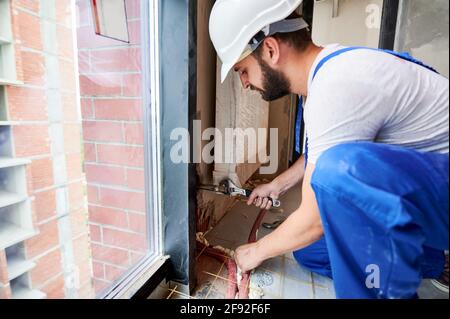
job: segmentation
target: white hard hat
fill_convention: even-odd
[[[265,37],[280,32],[292,32],[308,27],[308,24],[302,19],[284,20],[302,4],[303,0],[218,0],[213,7],[210,18],[209,26],[210,36],[218,55],[222,62],[221,79],[223,83],[232,67],[237,63],[249,55],[255,50]]]

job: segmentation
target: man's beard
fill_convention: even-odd
[[[263,81],[263,90],[256,88],[252,86],[252,90],[257,90],[260,92],[263,99],[268,102],[276,100],[290,94],[290,84],[288,80],[284,74],[271,68],[266,62],[261,59],[257,59],[262,71]]]

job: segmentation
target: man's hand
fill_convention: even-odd
[[[271,198],[275,200],[279,199],[280,194],[280,190],[278,186],[273,182],[272,183],[266,184],[261,185],[256,188],[253,191],[247,202],[248,205],[254,205],[263,209],[269,210],[272,206],[272,202],[268,199]]]
[[[264,259],[259,255],[258,250],[258,243],[254,243],[239,247],[235,252],[235,260],[237,265],[242,272],[248,272],[260,266]]]

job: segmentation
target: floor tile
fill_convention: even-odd
[[[313,288],[311,284],[304,284],[290,278],[284,276],[283,281],[283,286],[281,296],[284,299],[312,299],[313,297]]]
[[[314,285],[320,287],[318,288],[334,289],[334,285],[332,280],[330,278],[318,275],[318,274],[313,273],[312,276]]]
[[[294,279],[308,283],[312,283],[311,272],[302,267],[295,261],[289,259],[285,259],[284,266],[284,276],[288,276],[292,279]]]
[[[315,299],[336,299],[334,289],[324,289],[315,287],[314,291],[314,295]]]
[[[284,270],[283,263],[284,265],[284,259],[280,257],[276,257],[278,258],[274,258],[267,260],[261,264],[260,268],[274,272],[278,274],[282,275]]]
[[[253,274],[251,279],[253,284],[258,287],[262,289],[264,293],[264,295],[269,294],[276,296],[280,296],[281,294],[282,281],[282,277],[278,274],[268,271],[267,271],[260,268],[255,270]]]

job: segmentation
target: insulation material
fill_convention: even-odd
[[[241,186],[261,167],[258,154],[267,154],[267,135],[265,140],[256,142],[256,148],[250,148],[248,143],[237,143],[235,135],[233,138],[226,134],[226,129],[252,129],[257,133],[259,128],[268,129],[269,121],[269,103],[262,100],[260,94],[256,91],[252,91],[243,89],[238,73],[231,72],[225,82],[221,85],[220,80],[219,71],[216,78],[216,127],[221,133],[223,142],[220,150],[216,136],[215,164],[213,178],[215,183],[220,183],[223,179],[230,178],[236,185]],[[222,67],[219,59],[217,65],[217,71]]]

